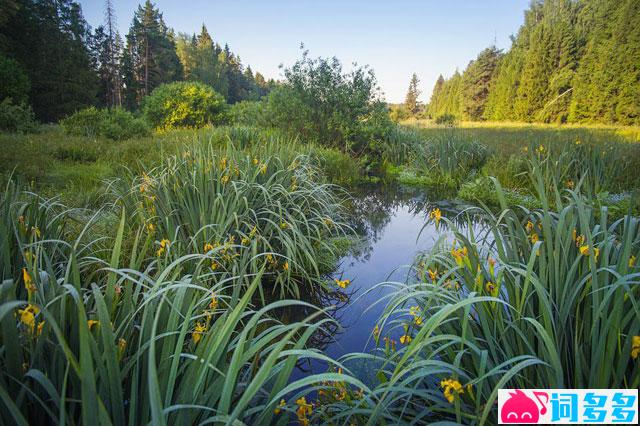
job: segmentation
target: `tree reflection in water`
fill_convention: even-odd
[[[334,322],[326,322],[323,330],[318,332],[311,340],[313,347],[334,359],[350,352],[357,352],[371,349],[371,331],[384,307],[385,293],[376,294],[370,290],[379,283],[389,280],[403,281],[415,277],[411,267],[417,254],[433,246],[433,241],[448,230],[444,221],[437,227],[427,221],[429,212],[436,207],[457,226],[466,227],[468,219],[466,215],[461,213],[468,205],[446,200],[441,193],[420,188],[397,185],[383,185],[377,184],[358,187],[349,191],[348,203],[352,213],[350,224],[360,237],[359,244],[355,244],[347,255],[342,258],[334,274],[327,275],[327,281],[332,282],[334,278],[351,279],[353,283],[344,291],[339,289],[329,292],[310,289],[303,291],[303,300],[324,310],[327,314],[316,321],[331,317]],[[303,320],[318,311],[310,307],[298,307],[283,312],[282,320],[286,322]],[[293,378],[299,378],[310,373],[320,373],[328,368],[324,362],[304,360]],[[367,366],[358,366],[365,370]]]

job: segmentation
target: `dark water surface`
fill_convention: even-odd
[[[338,269],[332,278],[348,279],[352,282],[345,292],[348,298],[332,315],[340,323],[340,327],[329,336],[321,347],[327,356],[336,360],[347,353],[371,351],[375,345],[372,336],[372,331],[384,310],[388,295],[394,290],[378,284],[389,281],[404,282],[410,277],[410,267],[418,253],[431,249],[443,231],[443,226],[438,231],[434,224],[428,221],[429,212],[438,206],[447,217],[452,219],[467,206],[448,201],[420,189],[397,186],[392,187],[377,185],[358,189],[351,193],[358,218],[356,228],[363,237],[363,245],[354,253],[342,258]],[[327,372],[327,364],[320,362],[302,364],[293,379],[310,374]],[[353,363],[347,365],[355,375],[367,382],[371,375],[370,366]]]

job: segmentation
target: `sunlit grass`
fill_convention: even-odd
[[[591,123],[567,123],[563,124],[547,123],[531,123],[519,122],[497,121],[463,121],[457,123],[455,126],[461,129],[505,129],[541,131],[540,134],[544,134],[544,131],[565,131],[569,133],[573,131],[593,131],[617,135],[630,141],[640,142],[640,127],[636,126],[620,126]],[[443,128],[435,124],[432,120],[424,119],[410,119],[402,122],[403,125],[421,128],[434,129]]]

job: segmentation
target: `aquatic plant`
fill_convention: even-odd
[[[155,255],[163,266],[186,254],[195,253],[206,254],[210,259],[209,266],[212,271],[237,271],[239,263],[244,265],[246,273],[253,274],[266,267],[263,280],[271,284],[261,286],[260,295],[265,298],[263,291],[280,297],[289,296],[301,297],[300,286],[317,291],[328,287],[322,273],[332,269],[334,261],[332,239],[345,236],[350,232],[343,219],[343,208],[331,185],[320,183],[318,173],[305,156],[292,154],[286,147],[255,146],[240,152],[231,145],[225,150],[220,150],[209,144],[194,147],[168,159],[163,166],[151,169],[134,179],[132,187],[125,181],[119,182],[120,198],[137,222],[146,229],[146,246],[155,245]],[[241,288],[235,288],[234,294],[239,294]]]
[[[327,374],[292,382],[289,376],[298,361],[312,356],[333,363],[317,351],[305,347],[309,338],[331,321],[313,306],[299,301],[279,300],[256,310],[251,303],[257,291],[262,291],[269,265],[264,263],[251,274],[248,264],[252,258],[241,253],[256,251],[256,245],[236,248],[239,254],[235,269],[228,271],[210,269],[210,253],[174,255],[174,242],[166,239],[155,246],[157,258],[149,262],[147,228],[133,231],[129,254],[124,243],[130,220],[126,209],[119,208],[120,219],[107,245],[101,242],[106,236],[92,238],[92,228],[101,217],[100,212],[87,221],[74,240],[62,239],[69,235],[64,224],[73,212],[61,208],[61,214],[53,215],[55,204],[10,187],[0,198],[1,226],[4,231],[0,254],[3,261],[0,294],[0,408],[3,421],[19,424],[71,422],[88,424],[111,423],[115,424],[221,422],[241,421],[250,424],[269,424],[288,417],[273,410],[292,411],[296,400],[304,397],[314,385],[332,376]],[[273,318],[273,311],[297,305],[313,311],[309,318],[284,324]],[[235,287],[244,289],[240,294],[234,294]]]
[[[343,363],[376,360],[380,366],[377,375],[379,384],[361,400],[345,403],[337,399],[324,407],[326,419],[372,424],[383,422],[422,424],[438,420],[450,420],[467,424],[491,422],[496,418],[496,402],[498,388],[637,388],[640,384],[637,343],[640,338],[640,310],[637,303],[640,274],[637,262],[640,244],[640,219],[630,216],[609,222],[606,210],[596,211],[580,192],[566,190],[556,210],[550,209],[544,193],[539,194],[547,208],[541,210],[509,209],[499,188],[502,211],[496,215],[487,210],[474,208],[472,213],[484,215],[483,228],[463,231],[443,216],[452,232],[442,238],[434,250],[419,257],[415,266],[417,280],[406,284],[383,284],[397,287],[370,338],[379,345],[376,354],[351,354],[341,359]]]

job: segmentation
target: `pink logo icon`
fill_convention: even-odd
[[[513,392],[509,392],[510,398],[503,404],[500,415],[502,423],[538,423],[540,415],[544,415],[547,411],[546,405],[549,399],[548,394],[544,392],[533,392],[535,397],[540,405],[540,410],[534,400],[525,395],[520,389]],[[544,397],[545,401],[541,402],[541,397]]]

